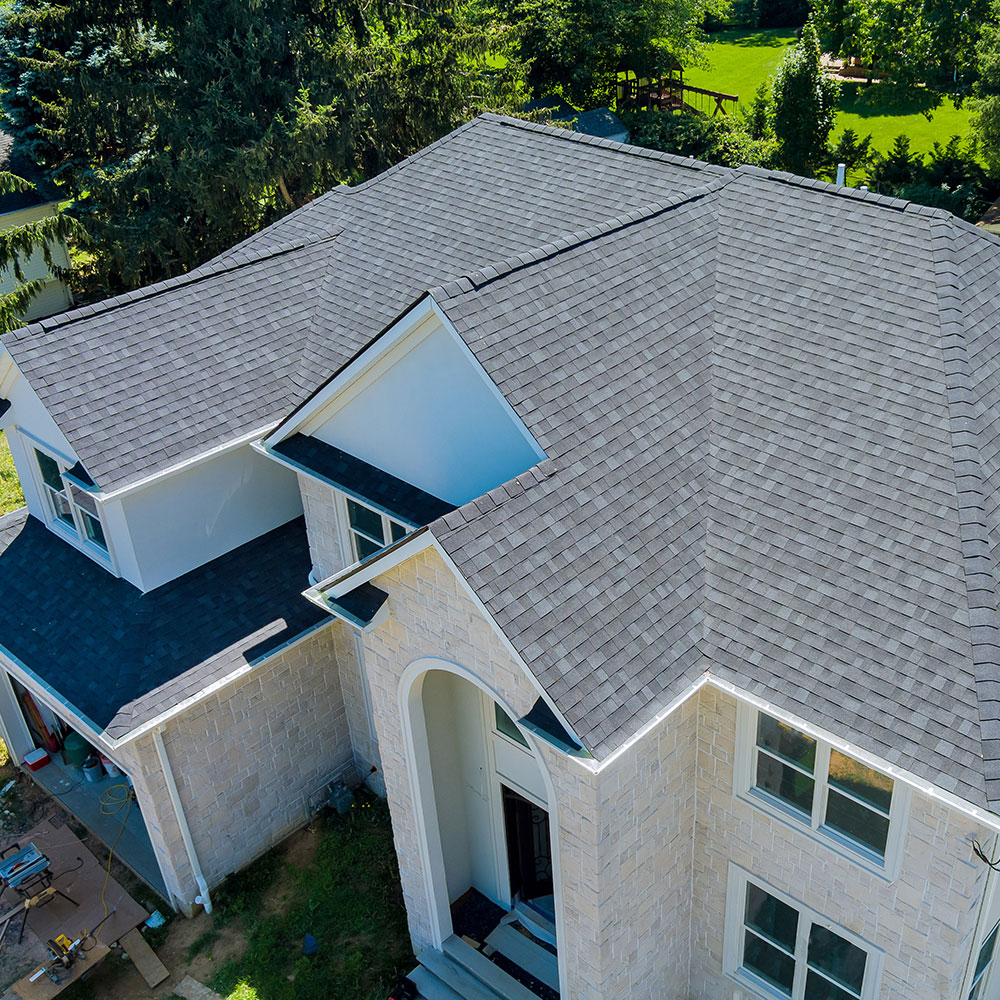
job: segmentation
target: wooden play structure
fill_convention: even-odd
[[[665,73],[654,79],[639,78],[632,70],[625,70],[618,80],[618,105],[668,112],[681,111],[711,117],[728,114],[727,106],[734,111],[738,101],[737,96],[685,84],[682,67],[675,62]]]

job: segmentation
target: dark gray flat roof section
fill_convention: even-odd
[[[336,488],[379,509],[384,513],[412,527],[421,527],[454,509],[454,506],[339,449],[309,436],[296,434],[274,446],[273,451],[298,467],[317,476]]]
[[[112,575],[22,510],[0,518],[0,645],[23,666],[113,738],[118,738],[244,665],[261,658],[311,628],[331,618],[301,595],[311,568],[303,520],[299,518],[147,594]]]

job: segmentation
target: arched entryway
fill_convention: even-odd
[[[558,850],[552,782],[534,743],[535,737],[517,725],[513,711],[469,671],[448,661],[429,658],[413,663],[404,677],[401,702],[426,881],[434,944],[439,948],[456,933],[474,941],[503,968],[509,952],[522,951],[519,962],[533,967],[527,970],[558,989],[559,975],[556,948],[560,924]],[[533,949],[523,949],[526,937]]]

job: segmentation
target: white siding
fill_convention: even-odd
[[[24,318],[28,322],[55,314],[69,308],[72,302],[69,290],[63,282],[52,278],[32,303]],[[0,231],[38,221],[57,212],[54,204],[44,204],[0,215]],[[23,265],[25,279],[30,280],[46,277],[49,272],[40,251],[35,251]],[[0,295],[7,294],[15,289],[18,283],[11,268],[0,269]],[[53,250],[53,258],[59,266],[69,267],[69,259],[65,245],[60,243]]]

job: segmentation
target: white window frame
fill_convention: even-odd
[[[730,862],[728,871],[725,927],[723,953],[724,973],[741,987],[767,1000],[789,1000],[789,995],[742,967],[744,940],[746,891],[748,883],[752,884],[799,912],[794,959],[795,969],[791,1000],[802,1000],[806,982],[809,931],[814,924],[828,930],[864,951],[867,957],[861,995],[861,1000],[877,1000],[884,955],[879,948],[756,876]]]
[[[341,542],[344,547],[345,558],[349,558],[348,566],[360,562],[362,558],[356,546],[355,538],[358,533],[376,545],[376,540],[362,531],[356,529],[350,524],[349,500],[381,517],[383,536],[383,547],[393,544],[391,529],[394,524],[403,529],[406,534],[410,534],[414,529],[400,521],[390,517],[370,504],[357,497],[336,490],[338,520],[341,527]]]
[[[977,931],[973,939],[965,978],[959,1000],[967,1000],[977,983],[975,973],[980,951],[994,929],[1000,926],[1000,874],[990,871],[980,912]],[[1000,987],[1000,932],[991,957],[980,978],[982,985],[978,1000],[986,1000],[995,995]],[[995,838],[990,855],[994,857],[1000,843],[1000,838]]]
[[[816,741],[816,756],[813,776],[815,783],[812,811],[809,817],[780,799],[755,787],[757,722],[760,711],[748,703],[740,702],[738,707],[735,773],[736,792],[738,796],[777,819],[807,834],[813,839],[880,877],[891,881],[898,877],[901,865],[910,801],[910,787],[892,775],[893,789],[889,813],[889,826],[885,851],[882,857],[865,845],[842,833],[824,825],[829,789],[828,779],[831,750],[845,753],[837,747],[808,733],[803,734]]]
[[[66,477],[66,472],[76,464],[59,453],[31,436],[26,436],[26,448],[32,476],[44,521],[49,528],[95,560],[114,572],[114,567],[108,527],[103,515],[102,505],[95,499],[96,518],[104,536],[106,548],[88,538],[82,509],[73,496],[71,484],[81,487]],[[72,527],[55,513],[50,487],[45,481],[35,452],[43,454],[55,462],[60,474],[73,521]],[[95,516],[88,511],[88,516]]]

